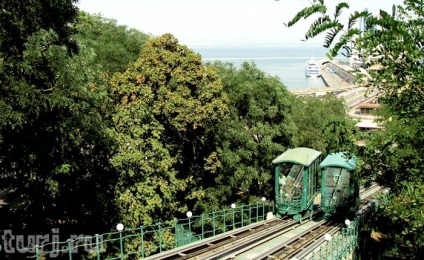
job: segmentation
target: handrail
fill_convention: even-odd
[[[64,241],[58,241],[57,238],[52,241],[47,240],[35,240],[32,245],[24,247],[16,241],[16,247],[11,246],[2,250],[8,253],[24,253],[38,260],[48,257],[52,258],[59,257],[64,258],[68,256],[70,260],[77,255],[99,260],[102,259],[115,259],[142,258],[159,253],[184,245],[229,231],[237,228],[242,227],[265,220],[268,212],[274,212],[274,202],[266,202],[263,197],[262,202],[239,206],[225,209],[199,215],[188,215],[189,217],[181,219],[175,219],[165,222],[158,223],[154,225],[142,226],[134,228],[125,228],[120,225],[120,231],[101,234],[97,234],[90,236],[76,236]]]

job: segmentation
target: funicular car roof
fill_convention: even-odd
[[[289,162],[299,164],[304,166],[308,166],[317,158],[321,155],[321,152],[315,150],[310,148],[303,147],[299,147],[297,148],[289,149],[280,155],[272,161],[273,164],[277,164],[285,162]]]
[[[321,168],[330,167],[337,167],[344,168],[349,170],[353,170],[356,166],[356,162],[357,158],[353,157],[349,158],[348,155],[344,152],[340,152],[336,153],[333,153],[328,155],[321,163],[319,167]]]

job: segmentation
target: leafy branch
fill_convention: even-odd
[[[360,35],[361,31],[356,28],[353,28],[357,21],[362,18],[367,19],[370,15],[370,13],[366,11],[360,12],[355,12],[350,15],[346,30],[344,30],[344,24],[340,22],[340,17],[342,13],[343,9],[349,9],[349,4],[345,2],[342,2],[336,5],[333,19],[327,13],[327,8],[323,1],[317,1],[311,6],[305,8],[295,15],[295,17],[288,22],[285,26],[290,27],[296,24],[301,18],[305,19],[315,14],[319,15],[311,25],[305,34],[305,39],[307,40],[313,38],[322,33],[326,32],[324,43],[324,48],[329,48],[334,44],[329,53],[329,58],[335,57],[341,49],[347,50],[345,56],[350,56],[351,52],[351,47],[348,45],[355,39],[355,35]],[[337,43],[334,45],[335,39],[339,39]]]
[[[307,7],[302,10],[291,20],[287,23],[283,23],[286,27],[290,27],[294,25],[302,18],[306,19],[311,16],[317,13],[324,14],[326,13],[327,9],[327,7],[320,3],[321,4],[316,4],[309,7]]]

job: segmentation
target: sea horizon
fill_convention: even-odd
[[[213,47],[209,46],[207,47],[200,47],[192,48],[192,50],[201,55],[204,62],[212,62],[216,60],[224,62],[229,62],[238,68],[244,62],[253,62],[261,70],[269,75],[278,77],[283,84],[289,89],[322,88],[326,86],[321,78],[310,78],[305,76],[305,68],[306,62],[312,58],[318,61],[326,57],[327,48],[321,47],[246,47]]]

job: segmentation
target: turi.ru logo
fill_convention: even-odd
[[[4,248],[4,253],[9,254],[22,253],[20,254],[35,253],[43,253],[48,254],[50,258],[58,257],[60,252],[78,253],[78,249],[81,248],[88,252],[93,251],[96,247],[96,242],[100,248],[103,243],[103,236],[98,236],[96,237],[80,235],[71,235],[65,244],[59,242],[59,228],[52,229],[52,234],[39,235],[17,235],[13,234],[12,230],[4,230],[2,235],[0,237],[0,253]]]

